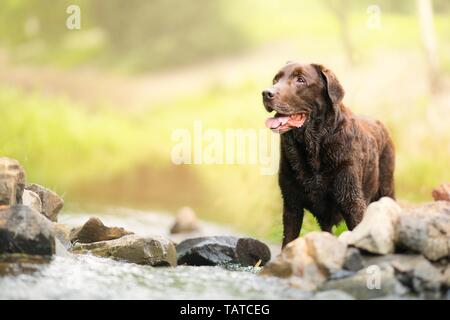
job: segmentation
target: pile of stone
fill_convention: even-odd
[[[391,198],[383,198],[378,201],[370,204],[361,223],[352,231],[343,232],[338,238],[326,232],[312,232],[288,244],[277,258],[270,262],[260,274],[287,278],[294,286],[305,290],[318,291],[339,290],[359,299],[413,297],[434,299],[450,298],[450,267],[449,263],[450,253],[450,201],[438,201],[413,208],[403,209]]]
[[[37,257],[49,258],[53,255],[88,254],[128,262],[153,266],[174,266],[178,264],[193,265],[212,265],[239,264],[245,266],[263,265],[270,260],[270,250],[265,244],[255,239],[230,237],[204,237],[185,240],[178,245],[168,239],[161,237],[140,237],[122,228],[105,226],[100,219],[93,217],[79,227],[71,228],[67,225],[58,223],[58,215],[64,204],[63,199],[54,192],[36,184],[26,184],[25,172],[17,161],[9,158],[0,158],[0,262],[23,261],[25,255],[29,256],[29,260],[35,262]],[[170,233],[188,233],[198,231],[199,224],[194,212],[189,208],[182,208]]]

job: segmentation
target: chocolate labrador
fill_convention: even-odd
[[[316,218],[322,230],[331,232],[333,226],[343,220],[351,231],[361,220],[368,204],[384,196],[394,198],[394,182],[395,152],[393,143],[385,126],[379,121],[355,115],[343,105],[344,90],[333,72],[319,64],[288,63],[275,76],[271,87],[263,91],[263,103],[268,112],[276,111],[275,116],[266,120],[266,126],[281,135],[281,154],[279,172],[279,184],[283,200],[283,247],[299,236],[305,208],[309,210]]]

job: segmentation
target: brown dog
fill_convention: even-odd
[[[309,210],[316,218],[322,230],[331,232],[332,227],[343,219],[351,231],[361,220],[368,204],[384,196],[394,198],[394,181],[395,153],[393,143],[385,126],[379,121],[357,116],[343,105],[344,90],[334,74],[321,65],[310,64],[289,63],[276,74],[271,87],[263,91],[263,103],[268,112],[276,111],[275,116],[266,120],[266,126],[281,134],[281,155],[279,173],[279,183],[283,199],[283,246],[299,236],[305,208]]]

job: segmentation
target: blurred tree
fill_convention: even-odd
[[[111,52],[126,58],[136,67],[150,69],[178,65],[200,60],[211,55],[226,53],[241,46],[245,43],[239,31],[224,18],[223,11],[224,0],[197,0],[188,2],[173,0],[155,0],[151,1],[133,0],[92,1],[94,20],[97,25],[106,31],[108,37]]]
[[[349,0],[325,0],[327,5],[331,10],[336,17],[339,25],[339,29],[344,51],[348,61],[350,65],[355,65],[355,52],[351,37],[351,32],[349,22],[351,11],[351,4]]]
[[[417,0],[417,10],[419,18],[423,46],[425,51],[428,69],[430,88],[432,92],[437,90],[439,86],[439,64],[437,52],[437,43],[433,19],[433,9],[431,0]]]

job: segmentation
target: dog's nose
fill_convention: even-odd
[[[263,99],[267,100],[271,100],[275,96],[275,92],[274,89],[270,88],[269,89],[265,89],[262,93]]]

